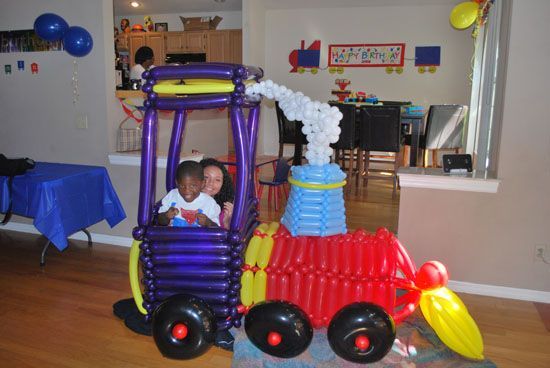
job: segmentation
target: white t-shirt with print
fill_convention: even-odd
[[[186,221],[185,214],[182,210],[186,210],[191,211],[200,210],[200,213],[204,213],[207,217],[219,226],[219,216],[221,211],[220,207],[212,197],[207,194],[201,192],[195,200],[191,202],[186,202],[179,192],[177,188],[170,191],[162,200],[162,205],[158,212],[161,213],[166,212],[171,207],[176,207],[179,211],[175,218],[179,219],[175,221]]]

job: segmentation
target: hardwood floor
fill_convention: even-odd
[[[2,292],[0,302],[0,361],[3,367],[163,367],[230,367],[232,354],[214,347],[205,355],[193,361],[169,361],[160,356],[151,337],[133,334],[112,313],[111,303],[130,295],[127,273],[128,248],[97,244],[90,249],[83,241],[71,241],[68,249],[62,253],[50,248],[45,268],[39,268],[39,257],[45,238],[34,235],[0,230],[0,288]],[[472,295],[461,295],[484,335],[486,356],[500,367],[550,367],[550,334],[545,328],[533,303]],[[398,200],[391,200],[391,186],[383,182],[369,183],[369,193],[362,191],[350,194],[347,199],[348,223],[351,229],[360,226],[372,231],[381,225],[396,230]],[[266,211],[262,218],[278,218],[278,214]]]

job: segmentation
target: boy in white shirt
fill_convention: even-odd
[[[176,173],[176,179],[177,187],[169,192],[162,200],[162,205],[159,210],[158,219],[158,224],[165,226],[169,225],[182,227],[195,226],[219,226],[219,217],[221,210],[219,206],[213,198],[206,194],[201,192],[205,184],[203,169],[199,163],[192,161],[184,161],[179,164]]]

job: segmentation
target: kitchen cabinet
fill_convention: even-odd
[[[166,32],[165,37],[166,53],[206,53],[206,41],[207,33],[204,31],[185,31],[183,32]]]
[[[208,31],[207,44],[207,61],[212,62],[242,63],[242,30],[221,30],[219,31]]]
[[[129,47],[128,43],[128,39],[127,34],[120,34],[115,38],[115,42],[116,50],[119,51],[128,51],[128,47]]]
[[[241,64],[242,62],[242,30],[238,29],[239,30],[231,30],[227,31],[229,34],[229,46],[228,53],[226,57],[227,62]]]
[[[229,51],[229,33],[226,31],[207,31],[207,62],[227,62],[226,57]]]
[[[147,32],[145,33],[142,32],[138,33],[132,33],[125,35],[127,38],[128,49],[130,62],[130,67],[136,64],[134,59],[135,53],[140,47],[144,46],[148,46],[153,50],[154,56],[154,65],[157,66],[164,65],[165,53],[165,44],[163,34],[158,32]]]

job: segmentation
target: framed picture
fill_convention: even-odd
[[[168,23],[155,23],[155,31],[158,32],[164,32],[168,31]]]

